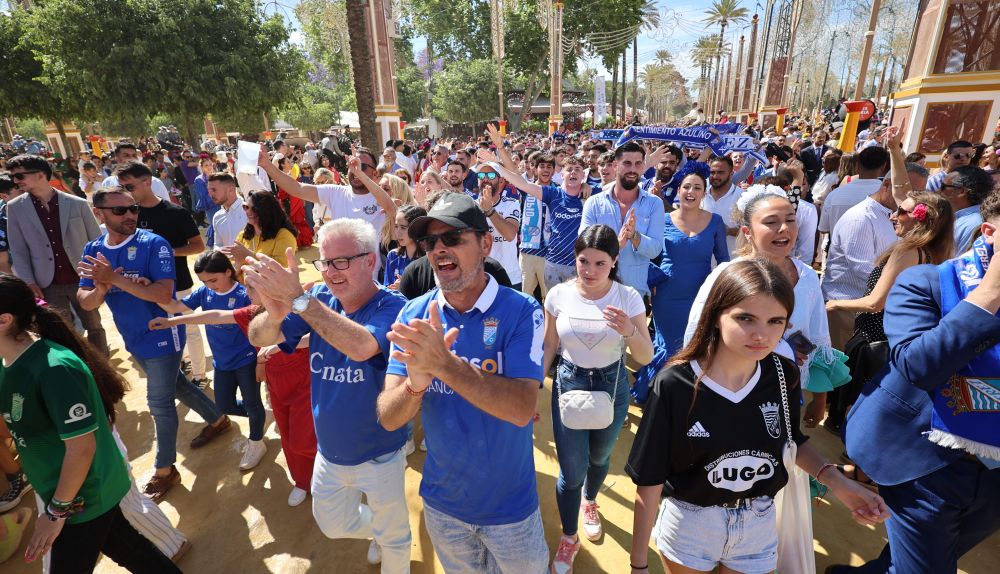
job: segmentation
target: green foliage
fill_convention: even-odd
[[[119,123],[132,129],[155,113],[165,113],[181,118],[189,137],[206,114],[232,115],[259,114],[295,99],[296,87],[305,75],[302,55],[287,43],[289,31],[280,17],[264,17],[256,0],[173,0],[164,3],[151,0],[46,0],[25,11],[15,11],[25,17],[21,46],[28,46],[38,57],[41,65],[36,78],[59,103],[58,110],[37,112],[47,117],[59,116]]]
[[[25,138],[31,137],[44,142],[46,141],[45,122],[38,118],[19,118],[16,123],[18,133]]]
[[[404,121],[410,122],[422,117],[426,91],[424,80],[419,70],[414,65],[403,68],[397,68],[397,88],[400,111]]]
[[[436,116],[444,120],[457,123],[479,122],[497,118],[498,112],[496,67],[493,61],[485,59],[478,59],[465,62],[457,62],[447,65],[436,82],[437,88],[432,97],[433,106]],[[505,85],[510,81],[505,76]]]
[[[337,123],[339,117],[338,110],[331,102],[317,101],[306,95],[302,100],[283,112],[280,116],[295,127],[307,131],[322,131]]]
[[[51,81],[43,78],[43,60],[38,54],[39,47],[27,36],[33,25],[28,10],[16,9],[9,13],[0,13],[0,97],[0,114],[15,116],[34,116],[62,121],[69,119],[77,110],[75,101],[61,97],[61,90]]]

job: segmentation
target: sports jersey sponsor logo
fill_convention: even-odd
[[[735,492],[743,492],[749,490],[756,482],[768,479],[774,476],[777,463],[771,454],[754,450],[745,450],[725,454],[706,466],[707,477],[712,487],[725,489]]]
[[[127,259],[130,261],[134,261],[136,258],[138,247],[136,246],[129,246],[127,249]]]
[[[18,393],[14,393],[12,396],[12,400],[11,417],[14,422],[20,421],[23,414],[24,396]]]
[[[762,414],[767,432],[773,438],[779,438],[781,429],[780,426],[780,419],[778,415],[779,411],[779,406],[774,403],[767,402],[759,406],[759,408]]]
[[[554,214],[555,219],[577,219],[580,217],[579,213],[579,209],[573,208],[568,208],[565,212],[561,211]]]
[[[496,359],[489,359],[471,358],[459,355],[460,358],[471,366],[489,374],[503,374],[503,353],[498,353]],[[427,390],[431,392],[451,395],[455,392],[445,383],[439,379],[434,378]]]
[[[69,418],[63,422],[67,424],[75,423],[90,417],[91,414],[84,403],[78,403],[71,406],[68,411]]]
[[[490,347],[495,344],[497,337],[497,332],[499,321],[498,319],[492,317],[484,320],[484,326],[483,341],[485,346]]]
[[[687,435],[688,437],[699,438],[710,438],[710,433],[704,428],[702,424],[698,421],[688,430]]]
[[[321,379],[337,383],[355,384],[365,382],[364,372],[361,368],[341,367],[336,367],[322,364],[324,357],[322,353],[315,352],[310,355],[310,372],[320,375]]]
[[[167,258],[171,257],[171,253],[169,248],[166,246],[161,246],[158,253],[159,258]]]

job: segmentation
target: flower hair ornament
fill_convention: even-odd
[[[780,197],[787,200],[789,199],[787,194],[781,187],[774,185],[755,184],[748,187],[740,197],[736,200],[736,208],[740,215],[741,220],[745,223],[749,223],[746,212],[747,207],[753,203],[759,198],[766,196],[771,196]]]
[[[927,208],[926,204],[921,203],[916,205],[910,213],[910,214],[916,221],[921,222],[925,221],[927,217]]]
[[[707,181],[709,176],[709,167],[706,163],[695,161],[687,161],[675,174],[672,181],[676,182],[678,185],[682,182],[684,178],[693,173],[697,174]]]

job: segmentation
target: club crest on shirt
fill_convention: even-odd
[[[760,410],[762,414],[767,432],[773,438],[778,438],[780,434],[779,406],[774,403],[767,402],[759,406]]]
[[[367,205],[363,207],[363,211],[368,215],[374,215],[378,210],[379,209],[377,205],[371,204],[373,205]]]
[[[236,299],[235,297],[230,297],[227,304],[229,309],[235,309]]]
[[[12,396],[12,404],[10,417],[14,423],[21,420],[23,414],[24,396],[18,393],[14,393]]]
[[[136,259],[137,251],[138,250],[137,246],[129,246],[127,249],[127,258],[129,261],[133,261]]]
[[[496,343],[499,320],[493,317],[484,319],[484,324],[483,341],[485,346],[490,347]]]

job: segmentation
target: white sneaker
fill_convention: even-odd
[[[420,443],[419,447],[422,452],[427,452],[427,450],[426,439],[422,439],[421,443]]]
[[[407,457],[415,452],[416,448],[413,438],[411,437],[406,443],[404,447],[404,456]]]
[[[249,440],[240,463],[239,467],[241,471],[250,470],[257,466],[267,451],[267,448],[263,440],[257,441]]]
[[[592,542],[599,540],[602,534],[602,525],[598,509],[599,507],[595,501],[588,501],[584,499],[581,505],[581,511],[583,515],[583,528],[586,538]]]
[[[295,507],[299,505],[304,502],[308,494],[306,490],[301,489],[297,487],[294,487],[289,495],[288,500],[288,505],[291,507]]]
[[[550,569],[551,574],[571,574],[573,570],[573,562],[580,549],[581,545],[579,539],[574,541],[571,537],[565,535],[561,537],[560,542]]]
[[[367,553],[367,562],[372,565],[380,564],[382,560],[381,550],[379,546],[374,539],[370,543]]]

